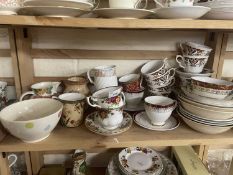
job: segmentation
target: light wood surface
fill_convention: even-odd
[[[43,167],[44,164],[44,160],[42,155],[41,152],[36,152],[32,151],[34,152],[30,152],[31,165],[32,169],[32,173],[33,175],[37,175],[42,167]]]
[[[225,133],[216,135],[208,135],[197,132],[193,130],[184,124],[183,124],[173,131],[161,132],[152,131],[144,129],[134,124],[130,130],[123,134],[116,136],[107,137],[98,135],[91,132],[83,125],[80,127],[74,129],[61,127],[59,124],[47,139],[38,143],[30,144],[25,143],[14,137],[10,135],[6,136],[0,145],[0,150],[9,152],[12,151],[39,151],[60,150],[64,150],[80,148],[84,149],[105,148],[118,148],[132,146],[173,146],[196,145],[202,145],[229,144],[233,144],[233,129]]]
[[[0,152],[0,175],[10,175],[10,170],[8,165],[8,161],[6,153],[4,153]],[[4,155],[6,156],[3,156]]]
[[[11,56],[10,51],[11,53],[10,49],[0,49],[0,59],[6,57],[10,57]]]
[[[24,152],[25,160],[27,171],[27,175],[32,175],[32,171],[31,162],[30,152]]]

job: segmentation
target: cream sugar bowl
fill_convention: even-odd
[[[161,96],[150,96],[146,98],[145,97],[144,102],[145,110],[148,117],[153,125],[164,125],[165,123],[171,115],[173,110],[175,109],[177,105],[177,101],[167,97]]]

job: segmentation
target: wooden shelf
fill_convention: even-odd
[[[233,29],[233,20],[183,20],[161,19],[112,19],[90,18],[71,18],[47,17],[25,16],[8,16],[0,15],[0,25],[28,26],[56,27],[60,27],[83,28],[110,28],[139,29],[212,29],[229,30]]]
[[[233,129],[225,133],[216,135],[208,135],[197,132],[193,130],[184,124],[182,124],[176,129],[172,131],[163,132],[159,132],[147,130],[138,126],[135,123],[129,131],[117,136],[107,137],[98,135],[91,132],[83,125],[80,127],[72,129],[59,126],[55,129],[47,139],[38,143],[30,144],[25,143],[14,137],[10,135],[6,136],[4,140],[0,144],[0,150],[3,152],[33,151],[66,150],[80,148],[88,150],[95,149],[117,148],[133,146],[175,146],[198,145],[210,145],[223,144],[221,145],[233,144]]]

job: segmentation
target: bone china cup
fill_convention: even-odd
[[[44,98],[34,99],[22,101],[13,104],[3,109],[0,113],[0,119],[3,126],[14,136],[22,140],[22,141],[32,143],[41,141],[48,137],[59,121],[61,116],[63,107],[62,103],[57,100]]]
[[[209,56],[212,50],[213,49],[209,47],[204,45],[191,42],[184,42],[186,43],[181,43],[180,46],[181,50],[183,55],[196,56]]]
[[[63,108],[61,121],[63,125],[64,125],[67,127],[76,127],[80,125],[82,123],[84,116],[83,117],[84,111],[84,107],[86,100],[86,99],[85,95],[78,93],[65,93],[61,95],[57,98],[63,103],[64,107]]]
[[[167,97],[161,96],[150,96],[146,98],[145,97],[144,103],[145,101],[145,110],[148,117],[153,125],[164,125],[167,120],[171,115],[173,110],[175,109],[177,105],[177,101]]]
[[[144,0],[109,0],[109,7],[112,8],[127,9],[131,9],[138,8],[142,2]],[[144,1],[146,1],[144,7],[142,8],[146,8],[147,4],[147,0]]]
[[[120,78],[119,80],[120,84],[123,88],[123,91],[126,92],[139,91],[141,88],[142,79],[140,75],[141,74],[129,74],[127,75],[126,75]]]

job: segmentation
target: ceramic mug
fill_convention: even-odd
[[[139,91],[135,92],[124,92],[126,103],[127,107],[134,107],[138,105],[142,100],[144,96],[144,88]]]
[[[120,78],[119,81],[120,85],[123,87],[123,91],[126,92],[136,92],[140,90],[141,88],[142,90],[142,79],[140,74],[130,74],[126,75]]]
[[[162,8],[170,7],[174,7],[189,6],[193,6],[194,0],[162,0],[162,2],[161,2],[158,0],[154,0],[156,4],[157,4]]]
[[[208,60],[208,56],[187,56],[177,55],[176,58],[176,60],[180,67],[184,69],[185,72],[194,73],[201,73],[203,71],[204,67],[206,64]]]
[[[144,9],[147,7],[147,0],[145,0],[145,4],[142,8],[141,5],[143,0],[109,0],[109,7],[112,8],[127,9],[141,8]]]
[[[184,43],[180,43],[180,47],[183,55],[196,56],[209,56],[212,50],[213,49],[209,47],[204,45],[191,42],[186,42]]]
[[[109,66],[100,66],[93,68],[95,69],[90,70],[87,72],[87,76],[90,82],[91,83],[95,85],[96,90],[102,89],[108,87],[114,86],[118,86],[118,82],[116,74],[116,67],[115,65],[111,65]],[[91,75],[93,75],[94,79],[91,78]]]
[[[58,92],[57,91],[57,90],[60,84],[60,82],[41,82],[39,83],[33,84],[31,87],[32,91],[25,92],[25,93],[21,95],[20,100],[21,101],[23,101],[25,97],[29,95],[37,97],[51,97]]]
[[[117,128],[122,123],[123,119],[123,107],[119,108],[113,109],[107,109],[99,108],[98,111],[98,115],[97,119],[99,122],[103,127],[104,128],[108,130],[113,130]]]
[[[7,82],[0,81],[0,108],[5,107],[8,100],[7,99]]]
[[[84,118],[83,113],[84,115],[84,109],[86,99],[85,95],[84,95],[80,93],[65,93],[60,95],[59,95],[57,99],[63,103],[63,108],[61,120],[62,124],[67,127],[75,127],[79,126],[82,122]]]
[[[118,86],[119,87],[110,87],[102,89],[94,93],[93,94],[92,96],[88,97],[87,96],[87,101],[90,106],[100,108],[108,109],[112,109],[121,107],[125,105],[125,97],[123,92],[122,91],[122,87]]]

